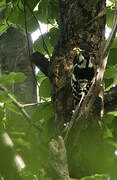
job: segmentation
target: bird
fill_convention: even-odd
[[[94,76],[94,71],[93,64],[92,64],[90,56],[88,52],[84,50],[85,51],[80,51],[80,52],[77,57],[76,55],[74,58],[74,64],[71,76],[71,84],[72,92],[74,99],[75,105],[75,107],[78,103],[79,105],[80,106],[88,92],[92,84],[92,80]]]

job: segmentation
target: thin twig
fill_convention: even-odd
[[[17,98],[12,97],[14,96],[10,94],[12,93],[9,93],[8,89],[4,86],[0,84],[0,89],[3,91],[7,93],[8,97],[12,100],[13,104],[15,104],[22,113],[26,118],[29,124],[39,130],[40,128],[33,123],[31,123],[31,118],[29,114],[28,114],[24,108],[24,107],[28,107],[27,106],[22,104],[15,99]],[[29,104],[29,106],[33,105],[34,104]]]
[[[95,21],[100,18],[104,16],[105,14],[106,16],[106,14],[105,10],[101,10],[103,11],[99,12],[97,16],[91,20],[86,24],[86,28],[88,26]]]
[[[31,106],[35,106],[41,103],[30,103],[28,104],[21,104],[22,108]]]
[[[23,106],[21,105],[23,104],[21,104],[11,95],[6,87],[0,84],[0,89],[7,93],[8,96],[17,107],[18,107],[28,120],[32,119],[31,118],[27,112],[25,111]]]
[[[39,30],[41,34],[43,45],[44,50],[46,51],[49,57],[50,57],[50,55],[46,44],[42,33],[40,24],[36,16],[35,15],[27,2],[25,2],[26,5],[30,11],[36,22],[38,26]]]

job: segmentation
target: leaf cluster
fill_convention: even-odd
[[[12,93],[9,91],[7,92],[2,89],[0,91],[0,130],[2,131],[4,130],[8,132],[15,145],[15,151],[22,156],[26,166],[26,168],[22,171],[22,175],[21,175],[23,179],[36,179],[40,176],[40,179],[46,179],[50,180],[49,176],[48,178],[47,178],[43,168],[45,163],[47,165],[48,153],[47,145],[53,135],[53,118],[54,114],[53,111],[53,107],[50,100],[50,92],[49,85],[47,86],[47,82],[49,83],[49,81],[43,74],[39,73],[38,76],[38,80],[40,84],[40,99],[42,99],[40,103],[35,107],[35,110],[32,115],[30,120],[31,124],[30,123],[25,116],[21,111],[20,106],[18,107],[14,102],[8,95]],[[5,85],[14,85],[14,83],[20,83],[24,81],[25,77],[23,73],[15,73],[13,72],[7,75],[2,75],[0,78],[0,84]],[[18,98],[13,95],[12,96],[16,99],[17,103],[19,103],[17,99]],[[4,151],[3,156],[5,156],[6,151],[5,153]],[[7,173],[11,173],[9,172],[7,171]],[[23,101],[22,104],[23,106]]]
[[[19,27],[23,29],[25,29],[25,21],[27,21],[27,26],[28,32],[32,32],[36,30],[38,27],[38,25],[32,13],[33,12],[37,19],[42,22],[48,24],[54,24],[56,20],[57,22],[58,16],[58,0],[35,0],[31,1],[25,0],[1,0],[0,5],[0,17],[1,21],[0,30],[0,34],[3,33],[3,29],[4,30],[10,25],[14,25]]]
[[[117,37],[115,37],[114,41],[111,47],[109,56],[107,66],[104,77],[105,85],[105,90],[108,90],[114,86],[112,85],[117,85],[117,77],[116,73],[117,69],[117,60],[116,62],[117,56]],[[112,21],[113,23],[112,19],[113,21],[115,11],[114,10],[114,2],[116,1],[111,0],[111,4],[107,7],[107,22],[106,22],[108,27],[111,28],[112,28]]]

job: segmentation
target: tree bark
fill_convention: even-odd
[[[86,175],[90,175],[100,171],[99,169],[103,168],[103,172],[107,170],[107,167],[102,167],[96,157],[97,156],[103,157],[105,153],[104,147],[108,147],[108,145],[103,143],[103,129],[100,125],[100,118],[96,111],[100,109],[101,104],[99,101],[95,101],[88,113],[82,116],[79,121],[75,124],[70,133],[69,132],[69,123],[71,120],[73,108],[73,98],[71,90],[71,74],[73,67],[73,60],[76,55],[75,48],[88,51],[91,57],[94,68],[95,70],[98,66],[102,51],[103,51],[104,47],[104,40],[105,24],[106,0],[96,0],[95,2],[92,0],[85,1],[85,0],[80,1],[78,0],[69,1],[59,0],[59,24],[60,30],[59,39],[56,47],[53,53],[51,60],[51,71],[52,76],[51,80],[53,88],[53,94],[52,98],[54,106],[55,114],[55,129],[57,135],[62,134],[66,141],[67,154],[69,167],[70,176],[80,178]],[[107,164],[108,160],[107,156],[102,160]],[[66,128],[68,123],[68,129]],[[64,123],[66,125],[64,128]],[[90,157],[92,153],[92,158]],[[101,149],[98,147],[102,147]]]
[[[10,27],[0,38],[0,60],[1,70],[1,74],[8,74],[11,72],[21,72],[25,74],[26,78],[26,79],[23,83],[19,83],[15,84],[10,87],[13,94],[14,93],[16,95],[21,102],[28,103],[36,102],[36,85],[34,75],[34,69],[32,69],[30,59],[28,53],[28,48],[26,36],[16,28]],[[29,36],[30,42],[30,48],[29,50],[32,54],[32,43],[30,38]],[[29,112],[33,111],[31,110],[31,108]]]
[[[20,72],[24,73],[26,77],[25,81],[20,83],[16,83],[12,85],[6,85],[9,91],[14,94],[19,102],[27,104],[36,102],[37,100],[36,89],[36,85],[34,76],[34,72],[31,66],[31,63],[29,58],[28,51],[26,36],[16,28],[10,27],[7,31],[0,36],[0,70],[2,75],[4,74],[8,74],[11,72]],[[16,155],[16,150],[13,146],[9,146],[5,143],[4,142],[3,135],[7,132],[4,132],[4,128],[2,128],[2,122],[0,122],[0,171],[0,175],[4,178],[9,180],[13,179],[17,179],[18,180],[23,178],[20,175],[20,171],[17,166],[15,161]],[[22,118],[20,115],[10,111],[8,109],[6,110],[5,110],[7,118],[7,129],[11,134],[11,138],[17,138],[10,132],[22,132],[22,127],[28,127],[26,124],[31,125],[27,123],[26,119]],[[32,115],[33,111],[34,111],[34,107],[31,106],[26,108],[27,114]],[[32,52],[32,45],[30,40],[30,47],[29,51]],[[17,127],[15,127],[16,123],[17,121]]]
[[[73,107],[73,98],[70,85],[71,79],[71,74],[73,66],[73,60],[76,53],[73,48],[79,48],[85,50],[89,52],[93,62],[95,69],[98,64],[98,60],[100,59],[101,53],[104,47],[104,41],[105,19],[105,0],[102,1],[98,0],[94,1],[90,0],[86,2],[84,0],[82,1],[75,0],[75,1],[63,0],[59,0],[59,10],[60,14],[59,18],[60,34],[58,43],[54,51],[53,55],[51,59],[52,65],[52,72],[53,76],[52,80],[53,90],[53,99],[55,111],[55,119],[56,129],[58,133],[61,133],[63,128],[64,123],[69,122],[71,119]],[[102,16],[99,15],[102,13]]]
[[[68,170],[67,157],[66,150],[63,138],[60,135],[57,140],[52,139],[50,143],[49,142],[50,154],[51,159],[50,160],[51,170],[53,170],[52,176],[53,174],[53,180],[55,179],[58,180],[68,180],[70,179]]]

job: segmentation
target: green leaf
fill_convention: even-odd
[[[35,51],[39,51],[41,53],[45,55],[46,54],[48,53],[46,52],[44,43],[45,42],[47,48],[50,54],[52,54],[54,48],[52,46],[49,39],[48,33],[44,33],[46,34],[43,34],[43,39],[42,36],[39,37],[37,41],[35,41],[34,45],[34,49]],[[44,38],[44,42],[43,41]]]
[[[115,67],[110,67],[108,68],[107,68],[104,74],[104,76],[106,79],[110,79],[111,78],[116,79],[117,77],[117,68]]]
[[[84,177],[79,180],[107,180],[108,176],[103,174],[95,174],[95,175]]]
[[[111,48],[117,48],[117,38],[116,36],[112,44]]]
[[[10,74],[6,75],[4,75],[0,76],[0,83],[10,83],[10,84],[18,82],[24,82],[25,78],[25,75],[23,73],[19,72],[20,73],[11,72]]]
[[[53,46],[54,48],[57,43],[58,39],[59,29],[55,28],[51,28],[49,32],[49,39],[52,46]]]
[[[30,143],[22,138],[16,138],[15,140],[18,145],[22,146],[22,147],[27,149],[31,149],[30,144]]]
[[[113,112],[108,112],[107,114],[115,116],[117,116],[117,112],[115,111],[111,111]]]
[[[113,3],[115,3],[115,0],[109,0]]]
[[[111,115],[107,113],[109,112],[105,112],[104,115],[103,120],[105,125],[109,125],[110,126],[114,118],[114,117],[111,113]]]
[[[43,74],[40,70],[36,76],[39,83],[40,85],[42,81],[47,78],[44,74],[44,72]]]
[[[39,136],[41,141],[44,143],[44,142],[47,143],[50,139],[54,133],[54,129],[53,125],[54,127],[54,121],[53,123],[54,117],[54,115],[53,104],[49,102],[50,103],[43,102],[45,103],[40,104],[37,108],[34,114],[33,113],[32,121],[38,126],[39,126],[42,131],[40,131],[40,136]]]
[[[9,75],[12,81],[13,78],[15,82],[24,82],[24,81],[26,78],[24,74],[25,73],[18,72],[20,73],[11,72]]]
[[[32,118],[34,122],[36,122],[38,124],[42,123],[40,124],[42,124],[50,119],[52,119],[54,117],[53,106],[50,102],[44,102],[40,104],[39,105],[36,110],[35,113],[34,113]]]
[[[0,102],[5,102],[3,103],[12,102],[12,100],[8,97],[7,93],[0,90]]]
[[[106,21],[107,25],[107,27],[108,25],[111,29],[112,27],[114,15],[114,10],[108,7],[106,11],[107,15],[107,23]]]
[[[16,5],[14,8],[9,7],[9,11],[8,14],[9,12],[8,16],[8,20],[11,24],[12,23],[16,25],[19,25],[23,27],[24,27],[24,16],[23,12],[20,11]]]
[[[38,6],[38,17],[40,21],[45,23],[48,24],[49,20],[56,19],[57,21],[58,17],[58,1],[56,0],[41,0]]]
[[[39,88],[39,96],[42,98],[49,98],[51,95],[51,85],[49,79],[50,78],[47,78],[43,80]]]
[[[112,89],[112,87],[114,83],[114,79],[112,78],[108,79],[104,79],[105,85],[105,90],[108,91],[111,87]]]
[[[0,7],[2,7],[6,5],[6,0],[1,0],[0,3]]]
[[[6,8],[6,6],[2,6],[1,8],[0,6],[0,16],[2,15],[2,11],[3,13]]]
[[[112,48],[110,51],[108,61],[107,66],[110,66],[117,65],[117,48]],[[117,46],[116,45],[116,47],[117,47]]]
[[[44,54],[48,54],[47,53],[44,48],[43,37],[45,42],[45,43],[48,49],[50,54],[52,54],[54,48],[57,43],[58,39],[59,30],[56,28],[51,28],[49,32],[44,34],[42,39],[42,36],[40,36],[38,40],[34,43],[34,47],[35,51],[38,51]]]
[[[13,112],[19,115],[23,115],[22,114],[20,110],[15,104],[11,103],[7,103],[5,107],[12,112]]]
[[[37,30],[38,29],[38,25],[33,16],[30,14],[27,18],[27,26],[28,32],[32,33],[33,32]],[[35,13],[34,12],[34,14],[35,14]],[[25,27],[24,26],[24,28],[25,28]]]
[[[8,25],[6,24],[4,24],[0,26],[0,36],[5,32],[8,27]]]
[[[104,135],[103,135],[105,139],[110,138],[114,137],[113,136],[112,132],[109,128],[105,128]]]
[[[26,2],[30,7],[32,10],[34,9],[37,4],[38,4],[40,0],[31,0],[33,1],[29,0],[31,1],[27,0],[26,1],[28,2]]]
[[[14,8],[9,7],[9,9],[7,11],[8,20],[9,22],[14,24],[15,25],[21,26],[24,30],[25,28],[25,18],[22,7],[21,8],[20,10],[19,7],[15,6],[14,7]],[[36,30],[38,27],[38,25],[34,18],[29,10],[29,9],[26,10],[26,14],[27,26],[28,32],[32,32]]]
[[[34,46],[35,51],[38,51],[42,53],[43,54],[47,54],[47,52],[46,52],[44,47],[45,47],[43,40],[44,39],[46,45],[50,54],[52,54],[54,48],[57,43],[58,39],[59,29],[55,28],[51,28],[49,32],[44,34],[43,33],[43,39],[41,35],[40,37],[39,37],[37,41],[35,41]]]
[[[6,4],[7,3],[11,2],[11,0],[6,0]]]
[[[1,123],[1,122],[4,116],[4,108],[0,106],[0,125]],[[1,105],[1,101],[0,103]]]

